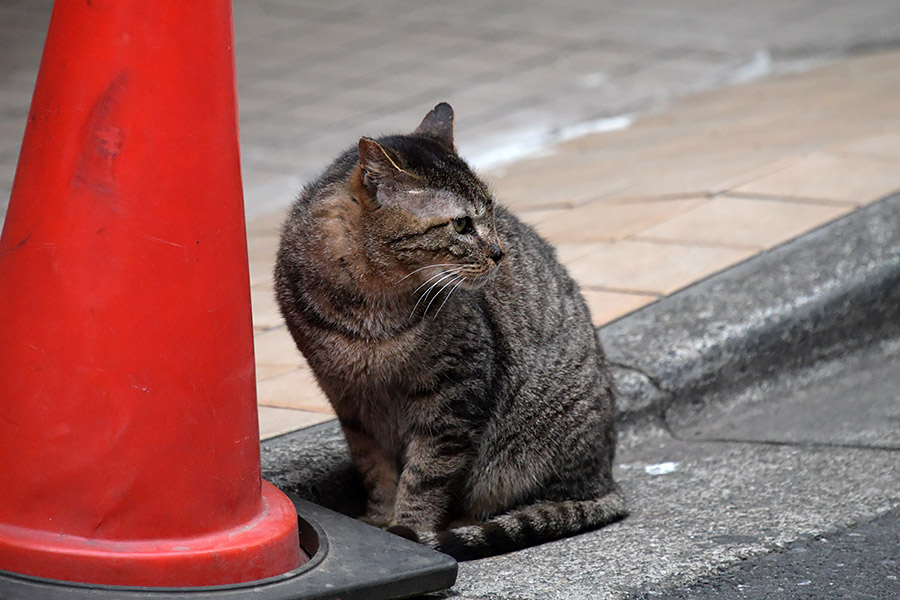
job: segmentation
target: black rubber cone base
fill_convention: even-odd
[[[452,558],[340,514],[292,496],[299,518],[301,545],[311,560],[297,569],[269,579],[230,585],[201,587],[164,588],[91,585],[27,576],[0,570],[0,598],[7,600],[55,599],[66,600],[95,599],[147,600],[154,599],[228,599],[283,600],[298,599],[385,600],[408,597],[446,589],[454,585],[458,565]]]

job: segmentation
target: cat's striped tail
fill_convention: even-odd
[[[572,500],[553,502],[542,502],[522,507],[489,519],[484,522],[434,533],[421,534],[417,541],[460,560],[470,560],[509,552],[598,528],[624,518],[627,514],[624,497],[616,485],[613,490],[600,498],[584,500]]]

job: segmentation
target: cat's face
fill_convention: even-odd
[[[369,251],[381,257],[378,263],[386,267],[393,265],[392,273],[402,287],[434,284],[476,288],[487,282],[499,266],[504,256],[504,250],[494,225],[494,200],[486,188],[459,158],[443,157],[442,173],[429,173],[413,162],[394,155],[391,162],[399,167],[389,176],[378,175],[375,181],[370,160],[358,175],[369,196],[369,212],[366,223]],[[392,152],[379,146],[373,152]]]
[[[372,221],[380,229],[379,234],[385,248],[396,261],[403,281],[410,285],[434,284],[439,285],[458,285],[472,289],[482,286],[496,272],[505,254],[494,225],[493,202],[489,197],[477,202],[446,189],[438,189],[412,181],[405,185],[392,186],[380,193],[381,211]]]
[[[378,142],[364,137],[359,144],[360,163],[356,172],[357,184],[355,192],[368,205],[367,232],[367,250],[378,257],[378,264],[389,269],[399,288],[459,287],[478,288],[490,279],[498,269],[504,256],[504,249],[494,226],[494,200],[487,187],[454,152],[452,140],[452,110],[447,118],[448,105],[438,105],[412,135],[383,138]]]

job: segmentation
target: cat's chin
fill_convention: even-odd
[[[492,280],[496,271],[494,270],[486,274],[470,278],[467,278],[460,283],[460,288],[468,290],[477,290],[482,288]]]
[[[461,283],[459,287],[462,289],[471,291],[480,289],[487,283],[487,279],[478,279],[476,280],[467,280]]]

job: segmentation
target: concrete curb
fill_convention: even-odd
[[[619,390],[619,427],[627,427],[650,419],[663,418],[673,409],[695,411],[722,394],[727,394],[781,370],[805,367],[821,359],[832,358],[900,330],[900,194],[887,198],[702,281],[601,328],[599,332],[614,370]],[[336,421],[262,442],[263,476],[281,489],[346,514],[362,513],[363,491]]]
[[[652,415],[664,417],[669,410],[698,410],[713,398],[733,392],[775,372],[804,367],[823,359],[831,358],[892,334],[896,335],[900,325],[900,194],[884,199],[695,284],[601,328],[600,334],[619,385],[619,419],[624,424]]]

